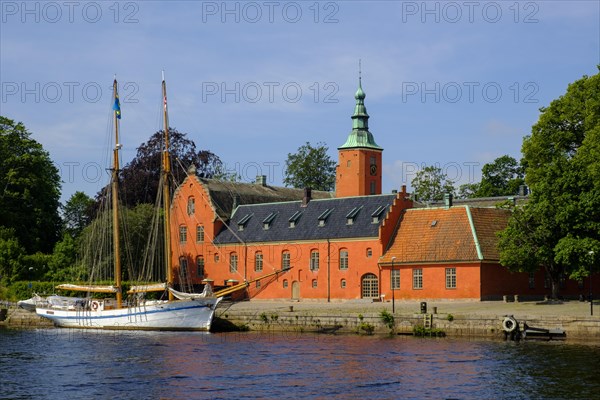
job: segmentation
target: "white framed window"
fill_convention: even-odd
[[[260,252],[256,252],[255,255],[255,271],[259,272],[263,270],[263,254]]]
[[[452,267],[453,268],[446,268],[445,270],[446,284],[446,288],[449,289],[455,289],[456,287],[456,268]]]
[[[290,253],[286,251],[285,250],[282,254],[282,269],[289,269],[290,267]]]
[[[391,271],[391,289],[400,289],[400,271],[401,270],[395,269]]]
[[[237,272],[238,268],[238,255],[235,253],[231,253],[230,256],[230,272],[233,273]]]
[[[197,243],[201,243],[204,242],[204,226],[202,225],[197,225],[196,230],[196,241]]]
[[[349,260],[348,250],[344,249],[341,249],[339,255],[339,266],[340,270],[347,270],[348,268],[348,264]]]
[[[318,271],[319,269],[319,252],[316,250],[312,250],[311,253],[310,262],[310,266],[309,266],[311,271]]]
[[[179,229],[179,239],[180,243],[186,243],[187,241],[187,226],[180,226]]]
[[[422,289],[423,287],[423,270],[420,268],[416,268],[418,269],[413,269],[413,289]]]

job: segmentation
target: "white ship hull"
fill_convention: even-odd
[[[192,330],[209,331],[215,310],[222,297],[178,301],[148,301],[140,305],[120,308],[104,307],[104,301],[92,301],[90,307],[82,307],[78,309],[72,309],[38,306],[36,310],[37,314],[53,321],[56,326],[62,327],[123,330]]]

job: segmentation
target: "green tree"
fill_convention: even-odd
[[[532,192],[529,202],[521,209],[515,210],[506,230],[500,234],[500,262],[511,270],[531,272],[542,266],[552,281],[552,297],[558,296],[560,279],[566,276],[577,279],[588,275],[589,266],[598,266],[596,257],[600,254],[600,185],[597,180],[600,163],[600,74],[590,77],[586,76],[570,85],[564,95],[550,103],[550,107],[542,108],[539,120],[533,127],[531,135],[524,138],[522,150],[526,181]],[[593,252],[597,256],[592,257],[589,252]]]
[[[93,217],[94,200],[83,192],[78,191],[73,194],[62,208],[63,212],[63,223],[65,231],[73,237],[77,237],[81,232],[91,221]]]
[[[480,183],[467,183],[459,186],[457,196],[460,199],[464,199],[476,197],[476,193],[477,193],[480,187]]]
[[[454,193],[454,184],[440,168],[432,165],[433,166],[427,166],[419,171],[411,182],[414,194],[417,200],[427,202],[442,200],[445,193]]]
[[[61,225],[61,220],[59,215],[60,181],[58,170],[50,159],[49,155],[40,144],[31,138],[30,134],[22,123],[17,123],[7,118],[0,116],[0,211],[0,226],[12,228],[20,244],[22,244],[28,253],[34,253],[40,251],[49,253],[58,239]]]
[[[80,278],[84,275],[76,263],[77,257],[77,252],[76,243],[73,237],[69,233],[65,233],[61,241],[57,242],[51,257],[48,261],[48,269],[44,278],[46,280],[58,282],[65,282]]]
[[[482,169],[482,180],[477,191],[474,193],[474,197],[490,197],[508,195],[517,195],[520,186],[524,184],[524,177],[523,168],[515,158],[505,155],[495,159],[492,163],[485,164]]]
[[[296,153],[289,153],[286,162],[286,168],[283,181],[286,186],[290,186],[296,188],[310,188],[315,190],[332,191],[335,184],[335,168],[336,164],[327,153],[328,147],[323,143],[318,143],[313,147],[308,141],[305,144],[299,147]]]
[[[25,270],[23,259],[25,252],[24,248],[20,245],[17,237],[15,236],[14,229],[0,227],[0,281],[7,283],[17,280],[19,276],[23,274]]]
[[[82,232],[75,245],[75,255],[72,249],[72,242],[65,237],[55,251],[51,271],[53,275],[60,277],[77,273],[80,280],[88,276],[98,280],[108,280],[113,279],[113,248],[112,215],[110,211],[104,210],[99,212],[97,216]],[[164,271],[163,267],[153,268],[150,262],[163,263],[163,255],[162,239],[163,231],[162,218],[157,217],[157,211],[153,205],[143,203],[131,208],[122,208],[119,223],[122,271],[124,280],[136,280],[152,270]],[[68,272],[60,270],[72,266]]]

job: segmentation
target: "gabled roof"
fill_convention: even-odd
[[[308,203],[306,207],[302,207],[302,201],[297,201],[265,204],[243,205],[237,207],[227,228],[220,232],[215,239],[214,243],[269,242],[369,237],[377,238],[379,234],[379,228],[395,198],[396,194],[337,198],[329,199],[314,199]],[[386,209],[375,222],[371,214],[380,207]],[[237,223],[249,215],[253,215],[240,231]],[[353,210],[359,208],[358,212],[354,212],[350,224],[347,217]],[[273,216],[267,227],[264,222],[269,216]]]
[[[499,257],[497,248],[498,240],[495,233],[505,228],[510,214],[508,210],[489,208],[475,208],[467,206],[456,206],[448,208],[417,208],[406,210],[393,243],[381,259],[380,263],[389,264],[393,256],[395,264],[410,263],[424,263],[470,261],[497,261]]]
[[[298,200],[302,199],[304,195],[304,189],[299,189],[289,188],[250,183],[231,182],[200,178],[195,177],[209,193],[211,201],[215,210],[220,217],[225,220],[229,219],[235,207],[239,205],[263,203],[269,203]],[[330,192],[319,191],[313,190],[311,195],[313,199],[319,199],[332,198],[334,194]]]
[[[497,232],[504,230],[507,226],[510,215],[510,211],[503,209],[479,208],[470,207],[470,210],[476,234],[485,260],[499,260],[498,241]]]

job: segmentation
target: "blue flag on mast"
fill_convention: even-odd
[[[112,108],[115,112],[117,119],[121,119],[121,114],[120,103],[118,94],[115,94],[115,99],[114,104]]]

